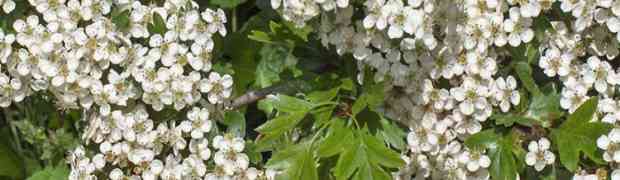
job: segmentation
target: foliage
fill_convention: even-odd
[[[96,154],[113,167],[98,167],[93,176],[108,179],[114,171],[127,175],[151,172],[152,162],[133,163],[121,148],[121,139],[134,139],[125,146],[138,145],[158,150],[155,158],[176,163],[197,168],[182,171],[205,176],[225,172],[226,167],[241,177],[256,169],[257,176],[288,180],[351,179],[385,180],[390,179],[463,179],[482,174],[482,179],[504,180],[525,179],[567,179],[578,175],[596,174],[614,180],[620,179],[619,158],[606,156],[619,153],[620,139],[608,148],[599,139],[619,129],[620,112],[618,59],[620,14],[614,11],[620,3],[597,2],[593,5],[579,2],[579,8],[562,1],[528,2],[503,1],[491,8],[491,1],[404,1],[311,0],[300,2],[289,0],[210,0],[173,4],[167,0],[139,0],[149,10],[138,14],[135,6],[109,1],[76,9],[94,12],[98,16],[85,18],[83,14],[68,14],[64,17],[49,17],[35,1],[13,0],[17,4],[11,12],[0,11],[0,151],[0,179],[54,180],[65,179],[76,170],[76,155],[94,163]],[[119,131],[125,124],[114,117],[138,112],[143,109],[152,121],[131,128],[155,132],[154,144],[138,142],[149,137]],[[70,23],[50,23],[50,18],[65,18],[85,33],[82,45],[73,39],[82,34],[65,32],[49,49],[67,54],[41,54],[43,46],[30,41],[48,41],[57,35],[46,30],[64,31]],[[221,157],[247,161],[242,169],[223,166]],[[115,150],[103,153],[105,147],[99,139],[117,138]],[[71,78],[69,60],[79,55],[76,67],[81,74]],[[55,62],[64,62],[48,75],[40,71]],[[40,25],[37,29],[19,30],[17,22]],[[46,31],[27,41],[22,39],[25,34]],[[8,43],[6,34],[19,34],[16,41]],[[96,32],[85,26],[102,21]],[[118,63],[107,60],[124,51]],[[541,145],[539,140],[548,138],[550,145]],[[109,93],[113,89],[127,90],[120,93]],[[591,11],[584,17],[576,11]],[[537,15],[526,12],[537,7]],[[109,126],[115,126],[118,132],[110,132]],[[184,157],[197,158],[196,163]],[[113,3],[107,10],[104,3]]]

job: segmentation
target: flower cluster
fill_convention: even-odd
[[[6,107],[36,93],[49,94],[59,109],[83,109],[87,126],[83,136],[85,145],[70,152],[71,173],[69,179],[192,179],[196,178],[217,179],[225,178],[248,179],[273,179],[273,173],[268,178],[264,171],[249,167],[249,158],[243,153],[245,141],[241,138],[228,135],[222,136],[211,130],[214,125],[209,112],[219,111],[215,106],[231,96],[233,81],[231,76],[212,71],[214,36],[226,36],[226,17],[223,10],[199,9],[198,4],[190,0],[164,0],[161,6],[143,4],[139,1],[43,0],[29,0],[28,3],[37,13],[12,22],[12,33],[0,30],[0,107]],[[150,114],[167,108],[187,113],[187,121],[167,120],[162,122],[150,119]],[[13,0],[0,0],[4,13],[10,13],[15,7]]]
[[[409,165],[395,175],[406,180],[413,174],[419,178],[442,179],[476,177],[489,178],[484,165],[476,166],[458,160],[465,154],[479,154],[483,152],[473,152],[462,145],[463,139],[482,130],[482,124],[495,112],[507,112],[520,103],[517,79],[505,72],[500,72],[499,65],[507,66],[513,58],[509,49],[526,48],[535,43],[541,58],[534,62],[551,78],[558,76],[563,86],[561,92],[560,106],[571,113],[591,96],[600,96],[598,112],[604,122],[615,124],[620,118],[620,102],[614,97],[619,71],[614,69],[609,61],[618,56],[620,27],[619,12],[620,2],[599,0],[572,1],[568,0],[521,1],[507,0],[474,0],[452,1],[408,0],[366,0],[361,3],[339,6],[338,10],[326,9],[321,13],[316,12],[321,1],[285,0],[272,4],[274,9],[284,9],[283,14],[286,19],[301,25],[316,16],[319,38],[324,46],[335,48],[339,55],[351,54],[358,64],[361,72],[365,66],[374,69],[374,81],[387,81],[386,114],[392,118],[410,126],[411,130],[407,138],[411,152],[403,158]],[[541,140],[539,148],[529,148],[535,154],[542,154],[541,158],[524,157],[537,171],[554,162],[555,157],[548,150],[548,140]],[[541,31],[534,29],[535,23],[539,23],[541,14],[564,13],[561,20],[547,21],[551,27]],[[301,16],[304,12],[291,7],[307,6],[309,3],[318,7],[308,8],[310,16]],[[361,84],[363,72],[357,77]]]
[[[106,1],[96,2],[71,0],[66,2],[62,1],[30,1],[39,13],[43,14],[43,23],[36,14],[15,21],[12,26],[16,34],[0,34],[2,45],[3,80],[0,85],[4,87],[0,98],[4,107],[8,106],[11,101],[19,102],[23,97],[38,91],[48,91],[54,94],[60,108],[81,108],[90,109],[94,103],[103,115],[109,114],[112,106],[125,106],[133,100],[140,100],[156,110],[160,110],[167,106],[172,106],[178,111],[199,101],[202,93],[208,93],[210,103],[220,103],[231,94],[232,78],[228,75],[222,75],[211,71],[211,54],[214,45],[211,37],[217,34],[226,35],[226,30],[223,25],[226,20],[222,10],[215,11],[208,9],[201,13],[197,9],[197,5],[190,1],[166,2],[164,7],[155,7],[143,5],[139,2],[114,3]],[[109,18],[113,4],[119,11],[130,12],[127,16],[128,28],[124,29]],[[161,34],[148,32],[147,27],[157,17],[164,19],[164,28],[168,30]],[[144,39],[145,44],[136,43],[133,39]]]
[[[183,179],[204,178],[209,180],[216,179],[274,179],[273,171],[269,176],[265,172],[249,166],[249,157],[243,153],[245,141],[241,138],[230,135],[216,135],[209,144],[209,135],[214,135],[211,131],[214,122],[210,121],[209,109],[194,107],[187,114],[187,120],[176,122],[172,121],[157,123],[150,119],[145,106],[140,105],[128,112],[113,111],[110,116],[103,116],[96,112],[91,115],[89,121],[90,125],[83,137],[86,141],[95,143],[99,150],[92,154],[83,147],[79,147],[70,154],[69,159],[72,169],[69,179],[96,179],[98,173],[105,173],[109,179],[118,180],[129,178],[145,179]],[[214,166],[208,163],[214,161]],[[213,150],[218,150],[213,154]]]

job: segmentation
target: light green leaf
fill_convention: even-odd
[[[406,144],[405,139],[407,134],[401,128],[397,127],[397,124],[389,122],[387,119],[383,118],[380,122],[382,126],[382,130],[380,132],[384,140],[388,143],[393,147],[399,150],[404,150],[406,146]]]
[[[390,180],[391,178],[389,174],[382,169],[376,166],[377,165],[368,164],[368,163],[361,166],[356,174],[353,179],[360,180]]]
[[[309,94],[308,93],[307,99],[311,102],[316,104],[328,102],[335,98],[340,88],[341,87],[338,87],[323,91],[314,91]]]
[[[391,168],[397,168],[404,165],[404,161],[401,159],[399,154],[385,146],[385,144],[374,136],[366,134],[363,134],[363,140],[366,147],[367,154],[370,162]]]
[[[384,89],[383,83],[378,83],[371,85],[367,85],[363,90],[367,90],[361,94],[355,102],[352,107],[352,115],[356,115],[362,111],[367,107],[372,110],[375,110],[378,106],[382,104],[384,100]]]
[[[336,155],[344,151],[351,143],[354,137],[352,131],[344,125],[344,120],[336,118],[332,119],[330,127],[326,137],[320,144],[318,150],[318,155],[321,157],[328,157]]]
[[[339,180],[345,180],[349,178],[355,171],[358,168],[368,160],[366,160],[367,156],[363,148],[359,145],[354,145],[348,148],[342,153],[338,159],[334,172],[335,177]]]
[[[286,169],[290,167],[295,163],[295,159],[297,159],[299,155],[304,153],[310,144],[308,143],[300,143],[302,144],[298,144],[290,145],[280,150],[275,151],[273,155],[266,164],[267,169],[268,168],[279,169]]]
[[[292,129],[305,117],[306,113],[307,112],[297,112],[299,113],[294,113],[290,114],[277,116],[277,117],[268,121],[257,128],[256,131],[266,134],[274,135],[278,135],[282,133]]]
[[[270,99],[274,108],[281,112],[292,113],[307,112],[315,106],[311,103],[307,101],[293,97],[281,94],[280,94],[275,97],[276,98]]]

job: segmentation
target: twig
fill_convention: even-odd
[[[294,80],[292,81],[284,82],[279,84],[268,87],[262,89],[250,91],[236,98],[225,103],[225,107],[228,109],[236,109],[242,106],[256,102],[265,98],[267,95],[276,93],[291,94],[300,91],[305,85],[303,81],[299,80]]]
[[[232,25],[230,26],[232,26],[231,30],[232,28],[232,32],[236,32],[237,30],[237,9],[236,7],[232,9],[232,13],[231,16],[232,16],[231,20]]]

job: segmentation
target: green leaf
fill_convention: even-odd
[[[318,175],[317,164],[314,158],[313,150],[307,140],[306,142],[300,144],[292,145],[287,148],[280,151],[276,151],[276,154],[271,158],[267,164],[267,167],[276,169],[285,170],[283,174],[278,179],[289,179],[312,180],[318,180]]]
[[[332,118],[333,112],[337,105],[330,104],[330,105],[321,106],[310,111],[313,117],[316,122],[316,124],[320,124],[324,123],[328,121]]]
[[[120,12],[115,11],[116,13],[113,12],[111,21],[116,25],[116,27],[122,31],[124,31],[128,30],[130,23],[129,17],[130,13],[130,11],[128,10],[126,10],[119,13]]]
[[[294,113],[290,114],[277,116],[277,117],[273,119],[268,121],[257,128],[256,131],[266,134],[277,135],[292,129],[305,117],[306,113],[307,112],[297,112],[299,113]]]
[[[236,7],[241,4],[247,1],[248,0],[211,0],[210,3],[216,5],[217,5],[223,8],[232,8]]]
[[[249,39],[254,40],[259,42],[268,43],[273,43],[273,41],[268,33],[262,31],[256,30],[252,30],[250,35],[248,35],[248,37]]]
[[[365,164],[361,166],[359,170],[356,174],[353,179],[360,180],[390,180],[391,178],[389,174],[382,169],[376,166],[376,165],[369,164]]]
[[[309,34],[313,32],[313,28],[311,26],[297,27],[296,26],[294,23],[290,22],[287,21],[285,24],[287,27],[292,33],[293,34],[300,38],[305,42],[307,43]]]
[[[406,145],[405,139],[407,134],[404,132],[402,128],[397,127],[397,124],[389,122],[387,119],[383,118],[380,122],[382,126],[382,130],[380,132],[384,140],[388,143],[393,147],[399,150],[403,150],[405,149],[407,144]]]
[[[525,116],[529,118],[534,119],[541,123],[544,127],[549,127],[552,121],[557,119],[561,117],[563,113],[560,109],[560,95],[553,91],[550,94],[534,96],[526,113]]]
[[[294,113],[303,112],[307,112],[315,106],[311,103],[307,101],[293,97],[281,94],[280,94],[275,97],[275,98],[271,99],[272,104],[274,108],[281,112]]]
[[[255,143],[251,141],[246,141],[245,147],[246,147],[244,151],[245,151],[249,158],[251,163],[256,164],[262,164],[262,154],[258,151],[256,143]]]
[[[552,28],[552,25],[550,21],[547,16],[539,16],[535,18],[534,19],[534,23],[533,23],[535,34],[536,39],[538,42],[542,42],[544,40],[545,36],[545,32],[548,30],[552,32],[553,34],[555,31],[556,30]]]
[[[504,137],[498,141],[498,146],[495,148],[491,148],[489,153],[491,161],[491,165],[489,169],[492,179],[497,180],[512,180],[516,179],[517,173],[516,160],[512,150],[514,148],[513,145],[514,143],[508,138]]]
[[[349,178],[355,171],[359,167],[365,162],[367,157],[363,148],[358,144],[351,147],[347,148],[347,150],[342,153],[338,159],[337,164],[334,170],[335,177],[339,180],[345,180]]]
[[[153,22],[148,24],[147,27],[150,33],[154,34],[158,34],[163,35],[165,34],[167,30],[165,22],[163,18],[159,13],[155,12],[153,14]]]
[[[65,180],[69,176],[70,170],[65,166],[61,166],[57,167],[48,167],[42,170],[35,173],[26,180]]]
[[[494,129],[487,129],[489,130],[482,131],[472,135],[467,138],[464,143],[469,148],[475,150],[480,151],[487,148],[493,148],[497,146],[497,144],[498,136],[495,134]]]
[[[266,164],[267,169],[268,168],[279,169],[286,169],[290,167],[295,163],[295,159],[301,154],[304,153],[310,144],[308,143],[300,143],[302,144],[298,144],[290,145],[280,150],[275,151],[273,155]]]
[[[257,87],[263,88],[271,86],[275,83],[280,81],[280,73],[284,72],[287,69],[293,69],[297,61],[297,60],[290,52],[288,49],[281,46],[273,46],[269,45],[261,48],[259,53],[261,58],[257,66],[256,71],[256,76],[255,83]]]
[[[387,147],[386,147],[384,143],[376,137],[367,134],[363,134],[363,141],[367,149],[367,154],[370,162],[382,165],[386,167],[393,168],[397,168],[404,165],[404,161],[400,157],[400,155]]]
[[[245,135],[246,124],[245,123],[245,118],[243,114],[237,111],[229,111],[225,113],[225,118],[224,116],[223,124],[227,125],[227,128],[228,132],[231,132],[239,137],[244,137]]]
[[[404,163],[399,154],[385,146],[378,138],[368,133],[368,130],[358,130],[354,135],[352,140],[345,140],[351,143],[344,148],[338,159],[334,172],[335,178],[339,180],[348,179],[353,175],[353,179],[357,179],[361,178],[368,179],[384,179],[389,177],[381,167],[382,166],[388,168],[396,168],[401,167]]]
[[[537,124],[536,120],[520,115],[510,114],[504,115],[506,114],[495,114],[490,117],[495,120],[496,125],[502,125],[506,127],[510,127],[515,123],[525,126],[531,127],[535,124]]]
[[[515,65],[515,69],[519,79],[522,83],[523,85],[534,97],[541,96],[541,92],[532,77],[532,71],[530,66],[527,62],[521,61],[522,62],[517,62]]]
[[[23,164],[19,157],[13,150],[10,146],[7,145],[5,141],[1,141],[3,142],[0,142],[0,176],[4,176],[11,177],[15,179],[23,179],[24,172],[23,171],[23,167],[22,169]]]
[[[521,147],[514,146],[516,138],[511,134],[503,136],[495,133],[494,129],[490,129],[475,134],[469,137],[465,141],[465,145],[469,148],[475,151],[480,151],[487,149],[491,160],[491,164],[489,168],[489,172],[493,180],[512,180],[516,179],[518,169],[516,156],[519,151],[515,150]]]
[[[296,176],[291,176],[293,177],[297,177],[293,179],[308,180],[318,180],[318,174],[316,161],[314,159],[311,149],[307,149],[297,161],[297,163],[290,169],[295,170],[297,171]]]
[[[596,153],[597,149],[596,141],[598,137],[608,132],[612,127],[607,124],[599,122],[590,122],[594,115],[598,102],[597,98],[593,97],[581,105],[575,112],[568,116],[567,120],[560,125],[560,127],[552,131],[552,135],[553,141],[557,146],[561,163],[568,169],[573,172],[577,170],[580,159],[581,152],[585,153],[585,156],[597,163],[603,163],[600,153]]]
[[[344,151],[352,141],[354,137],[352,131],[344,125],[344,120],[336,118],[334,118],[331,122],[329,130],[326,137],[320,144],[318,150],[318,155],[321,157],[328,157],[336,155]]]
[[[255,73],[257,64],[255,60],[259,44],[255,42],[248,40],[244,35],[239,32],[229,33],[225,38],[225,46],[224,50],[227,55],[231,56],[233,66],[232,67],[234,71],[234,92],[240,94],[245,93],[249,86],[255,79]]]
[[[329,102],[330,101],[334,98],[335,98],[339,91],[340,87],[336,87],[329,90],[323,91],[314,91],[309,94],[308,93],[307,99],[311,102],[316,104]]]
[[[378,106],[382,104],[384,100],[384,88],[383,83],[378,83],[370,85],[369,85],[364,88],[365,92],[362,93],[355,102],[352,107],[352,115],[356,115],[366,108],[367,107],[372,110],[375,110]]]

